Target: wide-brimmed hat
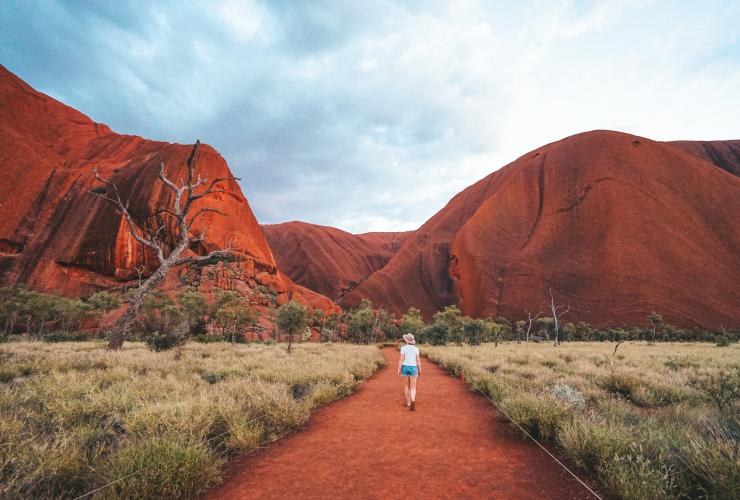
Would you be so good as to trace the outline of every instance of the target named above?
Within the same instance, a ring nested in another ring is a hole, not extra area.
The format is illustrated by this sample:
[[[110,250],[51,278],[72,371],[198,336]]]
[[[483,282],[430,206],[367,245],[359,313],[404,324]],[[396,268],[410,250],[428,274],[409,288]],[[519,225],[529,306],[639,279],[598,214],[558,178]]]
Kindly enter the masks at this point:
[[[407,344],[415,344],[415,339],[413,335],[414,334],[409,333],[402,336],[402,337]]]

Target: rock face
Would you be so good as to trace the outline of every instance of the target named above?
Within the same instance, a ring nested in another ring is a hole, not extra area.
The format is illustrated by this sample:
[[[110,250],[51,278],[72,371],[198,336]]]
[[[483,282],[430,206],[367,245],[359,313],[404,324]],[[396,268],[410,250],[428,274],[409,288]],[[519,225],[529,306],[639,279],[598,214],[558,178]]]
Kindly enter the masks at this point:
[[[360,283],[375,271],[382,268],[399,248],[409,233],[369,233],[355,235],[335,228],[299,222],[290,222],[279,224],[262,226],[279,267],[295,282],[335,300]]]
[[[536,149],[457,194],[446,206],[410,236],[390,261],[342,299],[343,306],[355,306],[365,297],[399,314],[411,306],[419,307],[427,318],[445,305],[458,304],[465,314],[476,317],[503,316],[512,319],[522,318],[524,309],[545,312],[551,289],[557,303],[571,305],[565,321],[586,321],[594,325],[645,324],[647,315],[655,309],[674,325],[714,327],[740,325],[740,230],[740,178],[727,172],[738,170],[732,159],[738,141],[705,145],[662,143],[618,132],[596,131],[576,135]],[[721,169],[702,158],[712,158]]]
[[[165,162],[167,175],[173,179],[181,178],[191,146],[146,140],[141,137],[117,134],[79,112],[31,88],[0,65],[0,147],[3,153],[0,164],[4,179],[0,186],[0,284],[23,283],[40,291],[55,291],[68,295],[86,295],[94,291],[118,286],[154,268],[155,257],[132,239],[122,218],[110,205],[88,194],[94,183],[92,169],[98,167],[103,178],[112,178],[122,191],[122,198],[130,200],[130,210],[139,226],[152,226],[158,216],[152,214],[170,205],[170,192],[158,179],[159,162]],[[271,251],[245,198],[235,180],[221,183],[226,192],[202,199],[199,206],[215,207],[229,215],[205,214],[202,226],[208,229],[205,241],[190,250],[200,254],[231,244],[239,257],[233,267],[241,270],[238,274],[245,287],[263,283],[284,300],[292,297],[325,309],[334,307],[329,300],[294,284],[279,272]],[[210,179],[232,176],[226,162],[212,147],[201,146],[197,172]],[[206,269],[199,269],[206,276],[213,274]]]
[[[720,168],[740,177],[740,140],[730,140],[728,141],[673,141],[666,143],[677,147],[694,155],[704,159]]]

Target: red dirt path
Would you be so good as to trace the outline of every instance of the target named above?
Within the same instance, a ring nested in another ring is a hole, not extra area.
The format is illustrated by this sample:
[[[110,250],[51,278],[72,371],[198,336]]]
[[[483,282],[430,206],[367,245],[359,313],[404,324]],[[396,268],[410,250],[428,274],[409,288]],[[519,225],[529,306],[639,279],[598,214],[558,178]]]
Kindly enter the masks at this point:
[[[315,411],[305,429],[253,454],[237,459],[230,465],[225,484],[209,493],[208,498],[354,498],[522,498],[553,499],[594,498],[533,443],[524,440],[499,420],[499,414],[486,400],[470,392],[464,384],[427,360],[423,360],[416,411],[411,413],[405,406],[401,380],[396,374],[397,351],[385,348],[384,352],[388,365],[361,385],[354,395]]]

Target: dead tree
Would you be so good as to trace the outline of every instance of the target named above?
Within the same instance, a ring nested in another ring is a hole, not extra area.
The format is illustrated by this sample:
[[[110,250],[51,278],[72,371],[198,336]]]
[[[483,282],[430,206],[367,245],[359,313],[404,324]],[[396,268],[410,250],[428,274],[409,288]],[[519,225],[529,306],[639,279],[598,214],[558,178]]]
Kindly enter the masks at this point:
[[[555,305],[553,295],[550,287],[550,294],[551,298],[550,307],[552,314],[554,322],[555,336],[554,343],[556,346],[559,345],[559,324],[558,313],[561,316],[565,314],[570,310],[569,306]]]
[[[124,200],[118,187],[112,180],[100,177],[98,169],[94,170],[95,180],[101,184],[89,192],[110,203],[125,219],[131,235],[138,243],[147,247],[156,254],[159,265],[155,271],[145,279],[140,279],[138,288],[130,299],[128,309],[117,322],[108,345],[108,349],[120,349],[128,336],[147,295],[164,280],[170,270],[177,266],[228,258],[231,252],[230,246],[224,249],[219,249],[202,256],[181,256],[192,244],[203,241],[205,234],[204,227],[197,236],[191,231],[197,220],[206,213],[226,214],[215,208],[204,207],[193,210],[193,203],[212,194],[225,192],[218,183],[240,179],[233,177],[222,177],[213,179],[210,183],[199,175],[195,177],[200,141],[196,141],[187,160],[187,181],[180,180],[179,185],[170,180],[164,173],[165,165],[160,161],[159,179],[172,191],[171,208],[156,212],[174,219],[174,224],[158,223],[157,227],[150,229],[143,225],[140,229],[135,222],[129,210],[130,199]]]
[[[526,338],[525,342],[527,342],[528,344],[531,329],[532,327],[533,322],[537,320],[537,318],[543,313],[539,312],[534,316],[527,310],[523,310],[527,313],[528,317],[528,325],[526,333]]]

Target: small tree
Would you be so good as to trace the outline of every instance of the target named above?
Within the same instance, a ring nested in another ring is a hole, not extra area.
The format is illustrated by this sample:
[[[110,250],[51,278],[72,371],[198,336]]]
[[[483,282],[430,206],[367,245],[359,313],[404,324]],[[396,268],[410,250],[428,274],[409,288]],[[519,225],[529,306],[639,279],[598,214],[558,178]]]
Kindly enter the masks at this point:
[[[242,333],[246,326],[256,324],[257,320],[257,313],[248,307],[243,296],[237,292],[228,290],[222,290],[217,293],[217,297],[212,314],[216,326],[220,331],[223,336],[229,338],[232,343],[237,339],[237,335]]]
[[[300,303],[291,300],[280,307],[277,312],[276,323],[279,330],[288,335],[288,353],[291,352],[292,343],[295,336],[301,333],[307,328],[308,322],[308,312],[306,306]]]
[[[494,346],[497,347],[504,333],[504,332],[508,331],[510,334],[510,327],[506,324],[500,322],[495,318],[486,319],[484,323],[486,328],[486,336],[494,341]]]
[[[326,319],[324,311],[320,309],[315,309],[310,316],[310,326],[321,329]]]
[[[466,342],[474,346],[480,345],[484,340],[490,331],[490,326],[484,321],[480,319],[472,319],[466,316],[463,320],[463,331]]]
[[[518,345],[521,341],[522,336],[524,333],[527,322],[523,320],[519,320],[515,322],[516,341]]]
[[[462,313],[458,307],[454,305],[445,307],[442,311],[437,312],[434,316],[434,323],[441,323],[446,326],[447,336],[447,341],[462,343],[463,337],[463,320]]]
[[[554,320],[549,317],[544,316],[537,319],[536,322],[539,328],[538,334],[539,333],[543,334],[549,343],[552,334],[554,325]]]
[[[550,307],[554,324],[553,326],[554,332],[554,344],[557,346],[560,342],[559,333],[560,335],[561,327],[559,317],[564,315],[570,310],[570,306],[557,305],[555,304],[552,292],[550,288],[550,297],[551,295]]]
[[[90,316],[92,309],[91,305],[79,299],[63,299],[61,302],[61,316],[60,327],[64,334],[68,334],[75,329],[79,331]]]
[[[736,367],[725,370],[723,369],[712,372],[705,372],[701,373],[692,380],[692,385],[705,394],[716,404],[719,411],[723,412],[728,409],[736,408],[735,404],[740,397],[740,368]]]
[[[526,342],[528,343],[533,324],[539,318],[542,313],[538,312],[533,316],[529,311],[525,309],[525,313],[527,313],[528,317],[527,323],[526,338]]]
[[[414,335],[415,337],[419,337],[425,326],[420,310],[411,306],[403,316],[399,325],[399,330],[401,335],[410,334]]]
[[[224,182],[239,180],[234,177],[215,178],[209,183],[207,179],[195,175],[199,144],[197,140],[187,161],[186,180],[177,184],[165,176],[165,164],[160,162],[159,179],[172,192],[172,207],[158,211],[155,215],[174,218],[174,224],[160,223],[154,228],[150,228],[145,224],[136,224],[134,215],[129,211],[130,200],[125,200],[118,186],[112,180],[100,177],[98,170],[94,170],[95,180],[100,184],[89,192],[93,195],[110,203],[123,217],[134,240],[148,248],[156,255],[159,265],[155,271],[141,282],[139,286],[129,299],[129,307],[117,322],[108,346],[109,349],[120,349],[127,338],[138,313],[149,293],[157,287],[174,267],[178,266],[227,259],[231,253],[230,248],[214,250],[206,255],[181,257],[183,253],[195,243],[202,242],[205,237],[205,229],[201,229],[197,236],[192,230],[199,217],[207,213],[226,214],[215,208],[203,207],[193,211],[193,204],[204,197],[226,191],[218,185]],[[207,185],[206,189],[198,190]]]
[[[659,332],[664,322],[662,315],[658,314],[658,313],[654,311],[647,317],[650,323],[652,328],[652,342],[654,343],[656,340],[656,332]]]
[[[3,323],[3,337],[14,333],[15,327],[18,320],[23,314],[26,293],[27,291],[23,285],[13,285],[15,286],[0,288],[0,317]]]
[[[205,317],[208,311],[208,306],[204,296],[196,290],[186,290],[178,293],[178,305],[187,323],[190,335],[199,335],[206,333],[205,322]]]
[[[449,337],[449,328],[445,322],[436,321],[426,327],[425,327],[422,334],[422,338],[424,342],[434,345],[444,345],[447,341]]]
[[[333,312],[328,316],[324,319],[320,331],[320,340],[323,342],[333,342],[336,338],[339,331],[340,319],[338,314]]]
[[[372,342],[375,337],[376,323],[376,315],[367,303],[361,303],[361,307],[350,312],[347,323],[348,323],[347,330],[349,340],[356,343],[365,344]]]

